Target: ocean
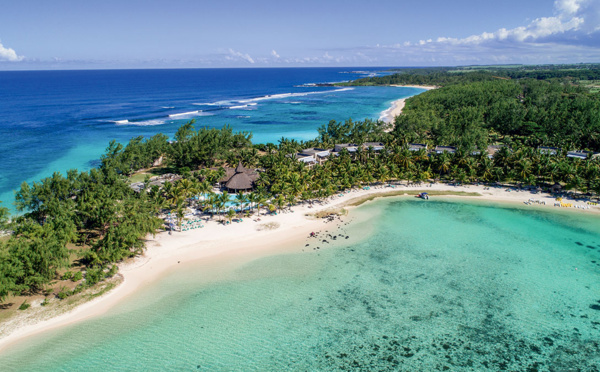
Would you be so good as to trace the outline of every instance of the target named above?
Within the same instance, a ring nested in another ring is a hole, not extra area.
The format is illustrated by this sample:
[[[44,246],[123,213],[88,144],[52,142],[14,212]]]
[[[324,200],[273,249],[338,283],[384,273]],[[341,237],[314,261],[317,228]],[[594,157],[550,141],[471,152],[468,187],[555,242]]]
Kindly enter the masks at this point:
[[[274,69],[180,69],[146,70],[48,71],[0,71],[0,152],[4,155],[0,161],[0,198],[9,208],[14,199],[14,192],[23,181],[32,182],[50,176],[55,172],[65,173],[68,169],[87,170],[99,164],[99,159],[112,138],[124,144],[136,136],[151,136],[160,132],[172,137],[179,126],[193,118],[198,126],[221,127],[228,124],[236,131],[252,131],[254,143],[276,142],[282,137],[304,140],[315,139],[318,127],[332,120],[342,121],[351,118],[355,120],[378,119],[382,111],[390,107],[391,101],[421,93],[424,89],[387,87],[365,87],[339,88],[314,84],[345,81],[367,76],[386,74],[383,68],[278,68]]]
[[[298,247],[295,252],[258,258],[221,275],[207,274],[200,265],[190,264],[142,290],[102,316],[41,334],[6,350],[0,357],[0,364],[5,371],[96,371],[117,370],[140,371],[157,370],[204,371],[328,371],[333,370],[398,371],[597,371],[600,364],[600,233],[598,217],[578,213],[537,210],[480,202],[438,198],[427,201],[398,197],[377,200],[355,209],[339,230],[337,242],[329,244],[308,239],[309,247]]]

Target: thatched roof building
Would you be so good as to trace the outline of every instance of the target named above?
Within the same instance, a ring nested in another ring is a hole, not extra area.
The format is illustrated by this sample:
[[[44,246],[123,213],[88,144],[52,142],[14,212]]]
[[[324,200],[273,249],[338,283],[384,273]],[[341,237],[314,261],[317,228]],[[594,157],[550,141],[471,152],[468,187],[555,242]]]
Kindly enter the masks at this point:
[[[254,188],[254,182],[260,177],[256,171],[247,169],[239,162],[238,166],[234,169],[235,168],[226,168],[226,172],[225,176],[221,181],[227,189],[233,191],[237,191],[250,190]]]

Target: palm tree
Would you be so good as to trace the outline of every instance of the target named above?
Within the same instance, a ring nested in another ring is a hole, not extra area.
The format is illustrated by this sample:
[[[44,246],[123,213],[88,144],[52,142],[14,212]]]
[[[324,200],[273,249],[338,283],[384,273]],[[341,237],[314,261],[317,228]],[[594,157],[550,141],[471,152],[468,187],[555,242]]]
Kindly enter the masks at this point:
[[[218,199],[219,212],[226,207],[230,202],[230,195],[227,191],[223,191],[219,196],[218,194],[217,201]]]
[[[232,209],[230,209],[228,210],[226,215],[229,222],[230,223],[231,223],[233,218],[236,214],[234,210]]]
[[[214,213],[218,203],[216,194],[209,194],[207,198],[205,198],[203,205],[204,205],[203,210],[206,214],[207,211],[210,212],[212,218],[214,217]]]
[[[405,170],[410,168],[413,163],[413,160],[411,151],[406,147],[404,147],[395,157],[396,160],[398,165]]]
[[[479,163],[480,179],[481,179],[485,182],[489,182],[492,180],[493,176],[493,164],[491,160],[486,156],[482,156]]]
[[[255,197],[255,193],[252,191],[251,191],[246,194],[247,203],[250,205],[248,205],[248,209],[251,211],[253,208],[253,202]]]
[[[247,203],[248,199],[246,195],[240,191],[237,195],[236,193],[236,199],[235,201],[238,206],[239,204],[240,210],[240,214],[243,213],[245,203]]]
[[[255,198],[255,202],[257,209],[257,215],[260,216],[260,211],[261,207],[266,205],[267,201],[267,199],[265,195],[263,194],[257,194]]]
[[[436,160],[437,166],[436,166],[439,176],[440,181],[442,178],[442,174],[447,174],[450,168],[452,163],[450,157],[447,152],[442,152],[442,153],[435,157],[435,162]]]
[[[182,223],[185,216],[185,199],[181,197],[179,197],[175,199],[174,204],[179,230],[181,231],[182,227]]]
[[[285,201],[285,196],[284,196],[280,194],[275,200],[275,205],[277,206],[277,210],[279,211],[282,210],[285,205],[286,199]]]

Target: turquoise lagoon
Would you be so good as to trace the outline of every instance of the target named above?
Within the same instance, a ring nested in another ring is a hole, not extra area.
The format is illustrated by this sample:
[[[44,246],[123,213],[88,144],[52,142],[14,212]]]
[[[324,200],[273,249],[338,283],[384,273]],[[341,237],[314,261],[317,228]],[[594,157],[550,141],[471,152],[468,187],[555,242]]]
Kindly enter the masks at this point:
[[[597,371],[600,364],[600,223],[599,217],[452,200],[421,201],[405,198],[386,198],[358,207],[337,230],[330,224],[318,239],[310,239],[291,252],[258,258],[233,268],[203,268],[200,263],[191,263],[140,292],[101,317],[42,334],[15,345],[0,355],[2,370],[88,371],[113,370],[249,371],[394,370],[412,371],[457,370],[565,371],[570,370]]]

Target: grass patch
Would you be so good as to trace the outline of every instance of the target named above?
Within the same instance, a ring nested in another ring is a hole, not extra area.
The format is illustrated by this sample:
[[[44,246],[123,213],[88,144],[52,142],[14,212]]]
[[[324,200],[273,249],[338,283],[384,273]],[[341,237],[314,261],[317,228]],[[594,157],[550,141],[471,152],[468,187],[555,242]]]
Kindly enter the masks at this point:
[[[143,182],[148,174],[150,177],[159,176],[170,173],[174,173],[177,171],[173,168],[169,167],[155,167],[157,168],[152,168],[140,171],[136,173],[129,177],[129,178],[132,183],[139,182]]]
[[[91,300],[100,296],[108,292],[117,286],[120,282],[120,280],[116,281],[110,281],[106,282],[106,283],[99,291],[87,294],[84,296],[87,301]]]
[[[22,327],[23,325],[32,324],[58,316],[71,310],[77,306],[87,302],[105,294],[116,287],[122,282],[122,278],[119,274],[90,288],[86,289],[82,292],[68,297],[63,300],[59,300],[47,301],[46,306],[40,306],[30,307],[25,311],[18,308],[28,306],[33,298],[26,298],[22,305],[18,306],[19,302],[14,301],[5,308],[0,311],[0,336],[4,336]]]

